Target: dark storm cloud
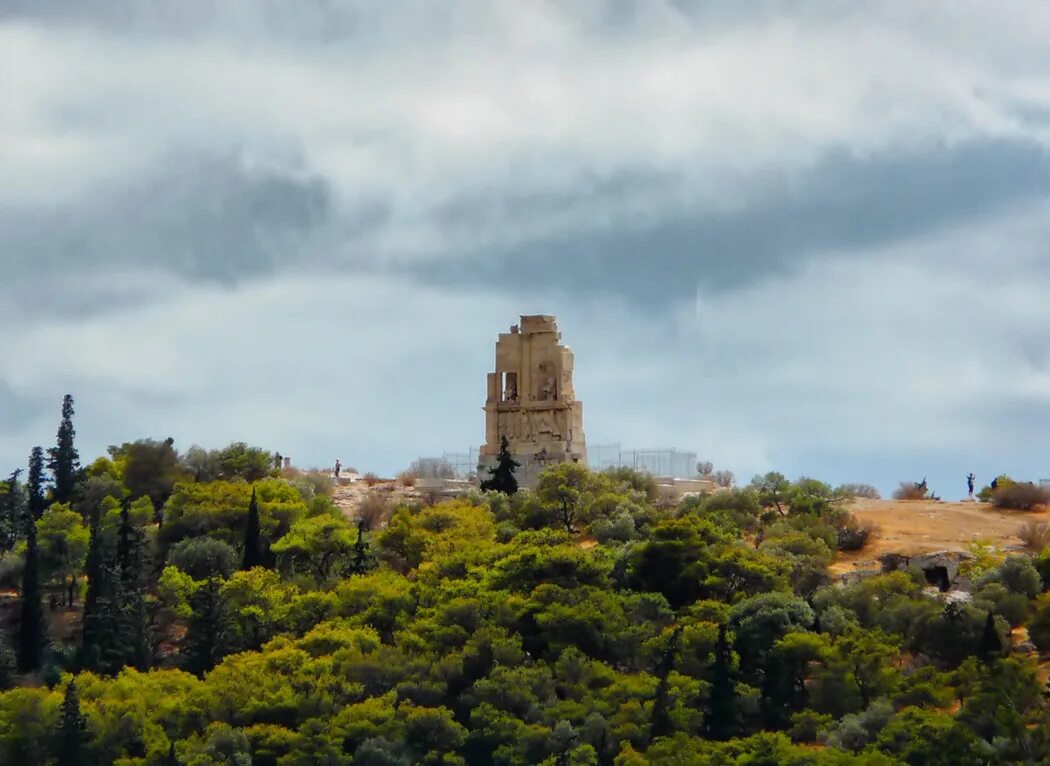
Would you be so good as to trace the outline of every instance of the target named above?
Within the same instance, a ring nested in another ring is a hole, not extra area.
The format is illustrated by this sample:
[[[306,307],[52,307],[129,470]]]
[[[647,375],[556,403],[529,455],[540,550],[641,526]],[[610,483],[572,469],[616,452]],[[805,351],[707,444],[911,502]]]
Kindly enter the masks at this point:
[[[599,229],[567,231],[561,236],[501,251],[477,253],[468,261],[458,259],[426,265],[424,274],[428,280],[471,280],[498,285],[512,272],[516,286],[526,289],[571,285],[575,291],[607,292],[655,308],[666,305],[667,298],[689,299],[698,285],[711,289],[735,288],[800,265],[804,260],[830,250],[861,253],[869,248],[923,235],[1050,194],[1050,153],[1032,142],[989,140],[860,158],[840,151],[830,153],[800,180],[769,176],[758,202],[730,215],[710,212],[699,206],[670,218],[614,220]],[[461,200],[445,210],[447,225],[462,229],[492,220],[551,216],[582,202],[604,197],[612,199],[630,189],[660,185],[652,174],[617,176],[558,196],[500,199],[498,194]]]
[[[580,225],[516,244],[492,243],[479,252],[421,252],[391,265],[370,255],[365,242],[391,226],[390,205],[379,199],[365,205],[336,207],[326,178],[297,164],[253,166],[235,152],[216,154],[183,151],[166,158],[141,178],[89,193],[86,199],[56,208],[0,213],[0,231],[13,258],[8,275],[59,276],[83,270],[117,274],[130,267],[149,267],[184,279],[233,285],[262,275],[336,265],[374,271],[393,269],[421,281],[451,285],[464,282],[513,291],[571,288],[576,294],[610,294],[654,311],[692,297],[698,285],[710,290],[733,289],[794,268],[828,250],[862,253],[870,248],[929,233],[1050,194],[1050,154],[1032,143],[988,140],[864,158],[833,151],[800,178],[766,177],[757,201],[731,214],[712,212],[699,203],[666,216],[660,210],[613,219],[601,227]],[[549,193],[462,194],[444,203],[433,213],[435,243],[468,239],[472,230],[541,222],[553,217],[586,219],[581,208],[624,208],[628,199],[656,197],[679,182],[675,177],[642,169],[581,178],[573,186]],[[58,305],[69,314],[88,313],[122,303],[118,289],[74,290]]]
[[[166,271],[184,278],[230,284],[273,271],[282,257],[292,257],[305,238],[329,221],[331,198],[325,181],[295,168],[247,164],[239,153],[205,153],[181,150],[164,158],[143,177],[120,180],[92,190],[70,203],[0,210],[0,237],[5,243],[8,276],[55,279],[71,272],[118,274],[133,267]]]
[[[1034,476],[1045,389],[1050,178],[1045,4],[1019,2],[990,13],[978,3],[934,7],[912,2],[678,2],[607,0],[454,3],[111,0],[0,1],[0,46],[10,70],[0,108],[0,464],[21,465],[30,445],[53,440],[62,393],[75,393],[85,455],[126,439],[174,434],[181,444],[247,438],[319,465],[339,456],[385,472],[406,466],[420,450],[462,449],[481,440],[480,404],[494,336],[523,312],[555,313],[577,355],[578,384],[592,439],[696,449],[745,477],[760,467],[890,484],[932,466],[949,478],[1007,463]],[[971,462],[968,445],[995,444],[995,461]]]

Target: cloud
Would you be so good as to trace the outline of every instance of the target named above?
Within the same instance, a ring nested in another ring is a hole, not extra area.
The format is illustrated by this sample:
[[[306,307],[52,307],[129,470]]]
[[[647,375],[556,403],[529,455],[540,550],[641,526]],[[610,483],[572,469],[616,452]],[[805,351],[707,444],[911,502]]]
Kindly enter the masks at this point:
[[[85,450],[144,435],[215,444],[244,437],[314,463],[339,457],[394,471],[422,452],[464,448],[479,441],[482,386],[494,336],[523,312],[557,313],[580,360],[578,374],[591,440],[692,448],[743,473],[773,466],[842,478],[892,482],[921,463],[948,476],[962,461],[977,470],[982,445],[995,445],[998,460],[1034,474],[1039,468],[1019,445],[1033,440],[1047,384],[1046,317],[1050,86],[1043,35],[1050,9],[1034,1],[996,10],[963,4],[937,9],[906,2],[849,3],[512,2],[419,7],[410,15],[387,3],[157,2],[13,2],[0,6],[0,44],[12,74],[0,110],[0,426],[0,461],[22,461],[29,445],[52,439],[61,394],[77,394]]]

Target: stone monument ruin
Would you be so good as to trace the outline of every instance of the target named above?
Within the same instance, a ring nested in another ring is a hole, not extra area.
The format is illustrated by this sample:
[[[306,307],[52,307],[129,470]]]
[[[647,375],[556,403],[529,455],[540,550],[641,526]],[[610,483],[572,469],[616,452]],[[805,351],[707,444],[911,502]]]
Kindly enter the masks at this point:
[[[486,404],[486,441],[479,451],[479,476],[486,477],[488,468],[493,467],[503,436],[508,440],[510,452],[521,466],[515,471],[520,486],[533,486],[539,472],[549,465],[562,462],[587,463],[582,417],[582,403],[576,400],[573,385],[573,353],[567,346],[561,344],[555,317],[547,315],[521,315],[519,325],[512,326],[509,333],[501,333],[496,344],[495,371],[488,374]]]

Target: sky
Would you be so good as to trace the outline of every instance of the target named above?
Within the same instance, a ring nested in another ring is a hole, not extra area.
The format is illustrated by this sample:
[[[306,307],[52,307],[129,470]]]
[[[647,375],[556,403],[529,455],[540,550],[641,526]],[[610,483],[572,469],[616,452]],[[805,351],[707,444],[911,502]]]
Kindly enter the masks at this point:
[[[300,466],[342,464],[390,475],[420,456],[477,447],[484,439],[483,405],[495,340],[524,314],[553,314],[576,357],[575,386],[589,443],[688,450],[745,480],[766,470],[892,488],[924,476],[943,497],[961,497],[969,470],[984,484],[997,472],[1034,480],[1050,477],[1050,45],[1050,4],[1043,2],[688,2],[645,0],[423,3],[250,0],[5,0],[0,6],[0,473],[24,464],[32,445],[53,443],[63,393],[74,394],[80,455],[90,460],[111,444],[147,437],[215,448],[239,439],[284,453]]]

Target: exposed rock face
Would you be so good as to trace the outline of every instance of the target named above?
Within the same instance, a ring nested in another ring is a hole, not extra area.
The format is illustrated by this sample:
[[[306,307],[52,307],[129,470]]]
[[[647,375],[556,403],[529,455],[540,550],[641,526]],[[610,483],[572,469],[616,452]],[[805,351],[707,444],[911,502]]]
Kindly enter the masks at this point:
[[[485,470],[494,464],[503,437],[508,440],[510,452],[521,465],[516,474],[521,486],[533,486],[537,475],[547,465],[563,462],[586,463],[586,449],[583,428],[582,403],[576,399],[573,384],[573,353],[567,346],[561,344],[555,318],[548,315],[521,315],[519,325],[512,326],[509,333],[501,333],[496,344],[495,371],[488,374],[486,413],[486,442],[480,449],[479,474],[485,476]]]
[[[922,572],[928,584],[938,588],[942,593],[951,589],[968,590],[971,585],[967,577],[959,575],[959,567],[962,562],[973,559],[973,555],[967,552],[944,550],[912,556],[890,553],[881,557],[882,572],[913,569]]]

